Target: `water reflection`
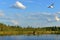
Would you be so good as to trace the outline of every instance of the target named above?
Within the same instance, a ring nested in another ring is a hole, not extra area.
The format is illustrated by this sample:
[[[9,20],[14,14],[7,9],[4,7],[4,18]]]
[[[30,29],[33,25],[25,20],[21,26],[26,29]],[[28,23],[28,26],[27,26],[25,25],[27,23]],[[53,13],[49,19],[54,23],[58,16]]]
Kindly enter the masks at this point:
[[[19,35],[15,36],[0,36],[0,40],[60,40],[60,35],[38,35],[40,36],[34,35],[36,36],[32,35],[29,36],[25,35]]]

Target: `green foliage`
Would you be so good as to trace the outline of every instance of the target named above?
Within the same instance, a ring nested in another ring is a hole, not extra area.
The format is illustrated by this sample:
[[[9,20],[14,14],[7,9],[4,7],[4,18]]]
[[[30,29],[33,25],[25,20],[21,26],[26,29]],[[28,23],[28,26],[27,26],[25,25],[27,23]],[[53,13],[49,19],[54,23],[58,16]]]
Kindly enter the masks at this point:
[[[25,27],[27,28],[21,28],[23,27],[16,25],[18,26],[8,26],[10,25],[7,26],[6,24],[0,23],[0,31],[21,31],[19,30],[24,31],[22,30],[27,31],[34,31],[32,30],[39,31],[60,31],[60,27],[55,27],[57,26],[52,27],[48,27],[40,28],[34,28],[31,26]]]
[[[37,34],[41,33],[39,34],[48,33],[59,33],[60,35],[60,27],[52,26],[54,27],[45,27],[41,28],[37,27],[39,28],[34,28],[31,26],[25,27],[25,28],[18,25],[16,26],[11,26],[1,23],[0,24],[0,33],[2,33],[9,34],[7,33],[14,34],[33,34],[34,32],[34,35],[36,31]]]

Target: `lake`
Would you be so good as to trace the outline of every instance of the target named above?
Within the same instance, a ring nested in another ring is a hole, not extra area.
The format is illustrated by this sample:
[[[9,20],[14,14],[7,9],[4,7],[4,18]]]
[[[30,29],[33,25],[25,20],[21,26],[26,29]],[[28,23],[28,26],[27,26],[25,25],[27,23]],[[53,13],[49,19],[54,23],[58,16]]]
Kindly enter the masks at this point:
[[[0,40],[60,40],[60,35],[52,34],[49,34],[45,35],[23,35],[11,36],[0,36]]]

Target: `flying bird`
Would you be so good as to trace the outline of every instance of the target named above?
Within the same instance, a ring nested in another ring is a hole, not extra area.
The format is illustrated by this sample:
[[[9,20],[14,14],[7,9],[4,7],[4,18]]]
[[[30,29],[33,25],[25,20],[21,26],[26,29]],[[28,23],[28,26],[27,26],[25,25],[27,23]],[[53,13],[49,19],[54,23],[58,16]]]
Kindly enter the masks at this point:
[[[54,3],[53,3],[49,6],[47,7],[49,8],[54,8]]]
[[[17,0],[15,4],[10,7],[14,8],[23,9],[27,8],[20,2],[18,1]]]

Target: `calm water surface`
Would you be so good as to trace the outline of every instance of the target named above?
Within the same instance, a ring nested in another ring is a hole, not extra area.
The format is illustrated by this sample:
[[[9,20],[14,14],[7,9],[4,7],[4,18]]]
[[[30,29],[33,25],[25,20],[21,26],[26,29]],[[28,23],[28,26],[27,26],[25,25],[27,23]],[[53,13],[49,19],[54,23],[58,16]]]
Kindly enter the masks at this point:
[[[39,36],[35,35],[36,36],[32,35],[30,36],[24,35],[12,36],[0,36],[0,40],[60,40],[60,35],[54,35],[56,34],[52,35],[37,35]]]

